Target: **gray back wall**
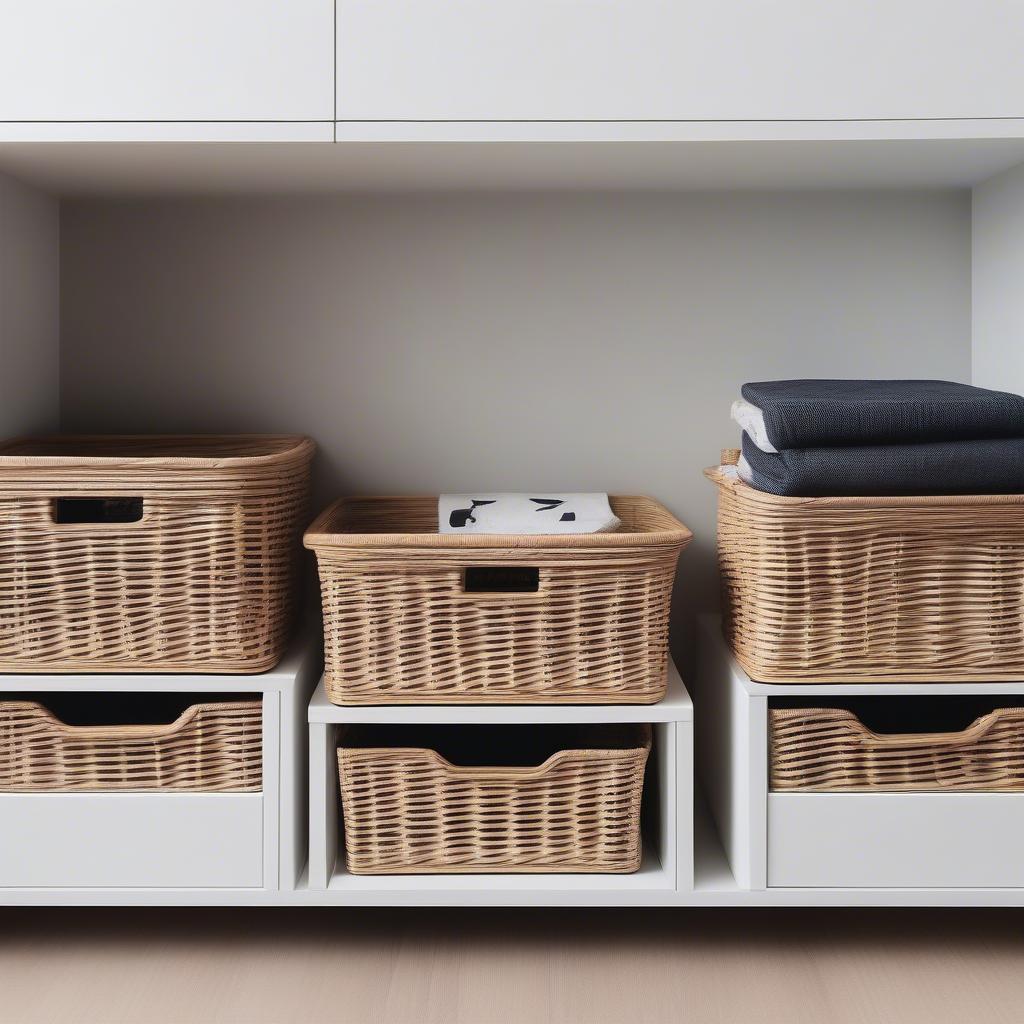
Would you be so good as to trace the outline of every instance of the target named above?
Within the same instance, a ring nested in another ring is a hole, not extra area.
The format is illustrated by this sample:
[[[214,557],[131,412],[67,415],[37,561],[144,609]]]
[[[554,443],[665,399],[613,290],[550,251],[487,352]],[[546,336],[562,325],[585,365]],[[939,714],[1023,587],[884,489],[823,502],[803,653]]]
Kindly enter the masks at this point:
[[[979,386],[1024,393],[1024,300],[1021,283],[1024,278],[1024,168],[1017,168],[975,187],[973,194],[973,302],[973,382]]]
[[[59,424],[59,213],[56,201],[8,178],[0,177],[0,437],[54,431]]]
[[[66,431],[302,431],[318,440],[317,501],[345,492],[392,493],[483,490],[598,490],[655,495],[691,526],[698,538],[682,562],[677,608],[683,636],[694,608],[714,607],[714,494],[700,471],[737,440],[728,407],[744,380],[799,376],[928,376],[970,379],[970,209],[966,192],[804,194],[520,195],[67,203],[62,210],[62,420]]]

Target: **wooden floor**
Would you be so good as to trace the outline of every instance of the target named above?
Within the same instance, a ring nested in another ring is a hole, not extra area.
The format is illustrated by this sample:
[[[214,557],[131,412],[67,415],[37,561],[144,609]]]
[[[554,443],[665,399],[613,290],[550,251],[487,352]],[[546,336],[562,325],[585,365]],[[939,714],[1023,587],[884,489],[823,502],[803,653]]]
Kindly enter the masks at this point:
[[[0,910],[0,1020],[3,1024],[196,1022],[336,1024],[505,1024],[641,1024],[891,1022],[1018,1024],[1024,1020],[1024,913],[1011,911],[597,911],[87,910]]]

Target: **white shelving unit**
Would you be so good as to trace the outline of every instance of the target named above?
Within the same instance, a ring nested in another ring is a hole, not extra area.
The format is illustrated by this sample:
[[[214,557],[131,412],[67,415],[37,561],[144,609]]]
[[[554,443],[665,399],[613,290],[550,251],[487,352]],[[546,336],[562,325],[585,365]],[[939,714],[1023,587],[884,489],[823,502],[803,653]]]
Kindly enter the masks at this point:
[[[0,1],[0,433],[305,431],[321,444],[315,495],[320,508],[340,493],[428,493],[437,488],[557,486],[654,494],[695,531],[676,595],[675,647],[686,646],[696,611],[714,607],[713,491],[699,473],[734,436],[727,407],[742,380],[795,376],[948,376],[1024,393],[1024,76],[1018,50],[1024,14],[1002,0],[894,0],[887,4],[819,3],[795,32],[774,6],[700,0],[588,4],[445,0],[156,0],[140,6],[107,0]],[[69,797],[66,815],[56,799],[0,795],[0,835],[38,831],[37,877],[87,878],[104,885],[4,885],[10,847],[0,850],[0,904],[873,906],[1024,906],[1024,886],[880,885],[893,859],[848,865],[847,885],[775,884],[804,870],[779,837],[820,827],[833,813],[768,791],[767,715],[771,700],[879,694],[926,698],[965,693],[1024,698],[1024,685],[759,686],[730,662],[713,619],[699,627],[692,703],[674,669],[666,701],[651,707],[336,708],[324,698],[315,643],[302,641],[276,671],[260,676],[0,676],[0,691],[261,693],[265,726],[265,792],[230,806],[242,850],[174,846],[193,815],[189,800],[142,801]],[[660,802],[642,870],[633,876],[349,876],[341,866],[334,733],[344,723],[633,722],[656,725],[652,779]],[[166,885],[142,885],[102,850],[90,865],[68,829],[113,814],[108,833],[144,828],[153,869]],[[972,823],[1017,856],[1024,852],[1017,795],[992,803],[964,795]],[[940,804],[890,802],[895,819],[909,815],[935,843],[949,838]],[[882,801],[849,800],[848,817],[868,828]],[[202,860],[248,858],[235,872],[202,874]],[[973,878],[1017,877],[975,860]],[[974,857],[969,833],[951,866]]]
[[[739,723],[720,709],[732,699],[792,695],[836,696],[864,691],[862,687],[784,687],[759,685],[743,678],[724,654],[715,619],[701,620],[702,665],[693,682],[695,706],[674,669],[665,701],[652,706],[366,707],[339,708],[327,702],[319,676],[319,657],[314,645],[298,644],[278,669],[261,676],[4,676],[3,693],[85,690],[92,692],[263,692],[267,726],[265,784],[266,872],[263,884],[248,887],[116,884],[84,886],[0,886],[0,905],[447,906],[612,906],[739,907],[770,906],[1024,906],[1024,886],[770,886],[750,881],[751,846],[767,858],[767,762],[736,730],[727,743],[720,738],[724,722]],[[659,834],[647,846],[641,871],[632,875],[492,875],[352,876],[339,858],[340,827],[333,732],[341,722],[462,724],[648,721],[655,724],[654,773],[658,794]],[[964,685],[915,684],[887,688],[886,692],[939,693],[977,692]],[[692,774],[691,743],[695,723],[708,800]],[[280,845],[280,888],[269,884],[276,840]],[[710,669],[724,664],[740,685],[732,688]],[[307,756],[304,722],[308,700],[309,800],[306,795],[304,761]],[[992,695],[1024,695],[1024,684],[1003,684]],[[307,815],[314,885],[304,866]],[[280,809],[280,837],[271,808],[276,787]],[[46,840],[76,849],[67,839],[46,833]],[[17,794],[0,796],[0,816],[4,801],[19,801]],[[760,777],[744,790],[743,775]],[[274,727],[274,708],[280,708],[280,718]],[[708,811],[711,802],[720,823]],[[286,884],[295,871],[296,885]]]

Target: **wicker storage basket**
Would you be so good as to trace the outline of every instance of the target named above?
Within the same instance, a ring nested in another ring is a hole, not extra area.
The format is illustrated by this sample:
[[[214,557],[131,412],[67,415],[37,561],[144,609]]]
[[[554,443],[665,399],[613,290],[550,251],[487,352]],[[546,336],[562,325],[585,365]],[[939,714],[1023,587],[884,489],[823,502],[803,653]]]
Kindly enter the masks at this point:
[[[347,868],[353,873],[605,872],[626,873],[638,870],[641,860],[640,813],[645,768],[651,744],[650,726],[611,726],[579,731],[520,725],[518,740],[507,728],[501,736],[485,729],[475,734],[475,742],[484,745],[483,759],[494,759],[529,740],[525,757],[538,756],[531,766],[456,766],[434,749],[418,746],[372,745],[388,739],[387,732],[350,730],[338,750]],[[460,729],[451,745],[457,752],[474,730]],[[576,743],[577,749],[558,749],[559,741]],[[437,730],[425,742],[436,744]]]
[[[253,673],[268,670],[280,659],[288,639],[299,538],[306,513],[312,442],[302,437],[260,436],[218,437],[67,437],[6,442],[0,446],[0,672],[140,671]]]
[[[0,701],[0,792],[150,790],[217,791],[259,791],[262,786],[262,713],[259,699],[193,705],[168,725],[73,726],[64,723],[45,707],[33,701]]]
[[[941,733],[879,734],[866,727],[853,711],[835,708],[775,708],[770,710],[771,786],[773,790],[833,791],[1024,790],[1024,708],[999,708],[983,716],[963,731]]]
[[[327,693],[337,704],[653,703],[665,696],[670,602],[677,560],[692,534],[658,503],[643,497],[612,497],[611,506],[624,525],[615,533],[563,536],[454,536],[438,534],[436,497],[343,499],[325,512],[307,532],[304,543],[317,553],[323,601]],[[532,590],[516,593],[475,591],[474,574],[483,574],[485,588],[523,579]]]
[[[1024,496],[849,498],[792,498],[769,495],[747,485],[725,466],[705,471],[718,486],[718,549],[723,591],[723,627],[735,656],[752,679],[763,682],[993,681],[1024,678]]]

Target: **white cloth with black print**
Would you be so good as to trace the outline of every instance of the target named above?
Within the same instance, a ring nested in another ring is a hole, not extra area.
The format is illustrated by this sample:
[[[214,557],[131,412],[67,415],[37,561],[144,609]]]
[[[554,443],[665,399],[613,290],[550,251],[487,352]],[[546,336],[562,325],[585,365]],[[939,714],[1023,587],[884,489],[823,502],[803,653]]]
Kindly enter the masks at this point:
[[[620,527],[620,521],[612,512],[607,494],[550,492],[513,493],[476,492],[462,495],[440,495],[438,503],[439,532],[443,534],[551,535],[611,532]]]

